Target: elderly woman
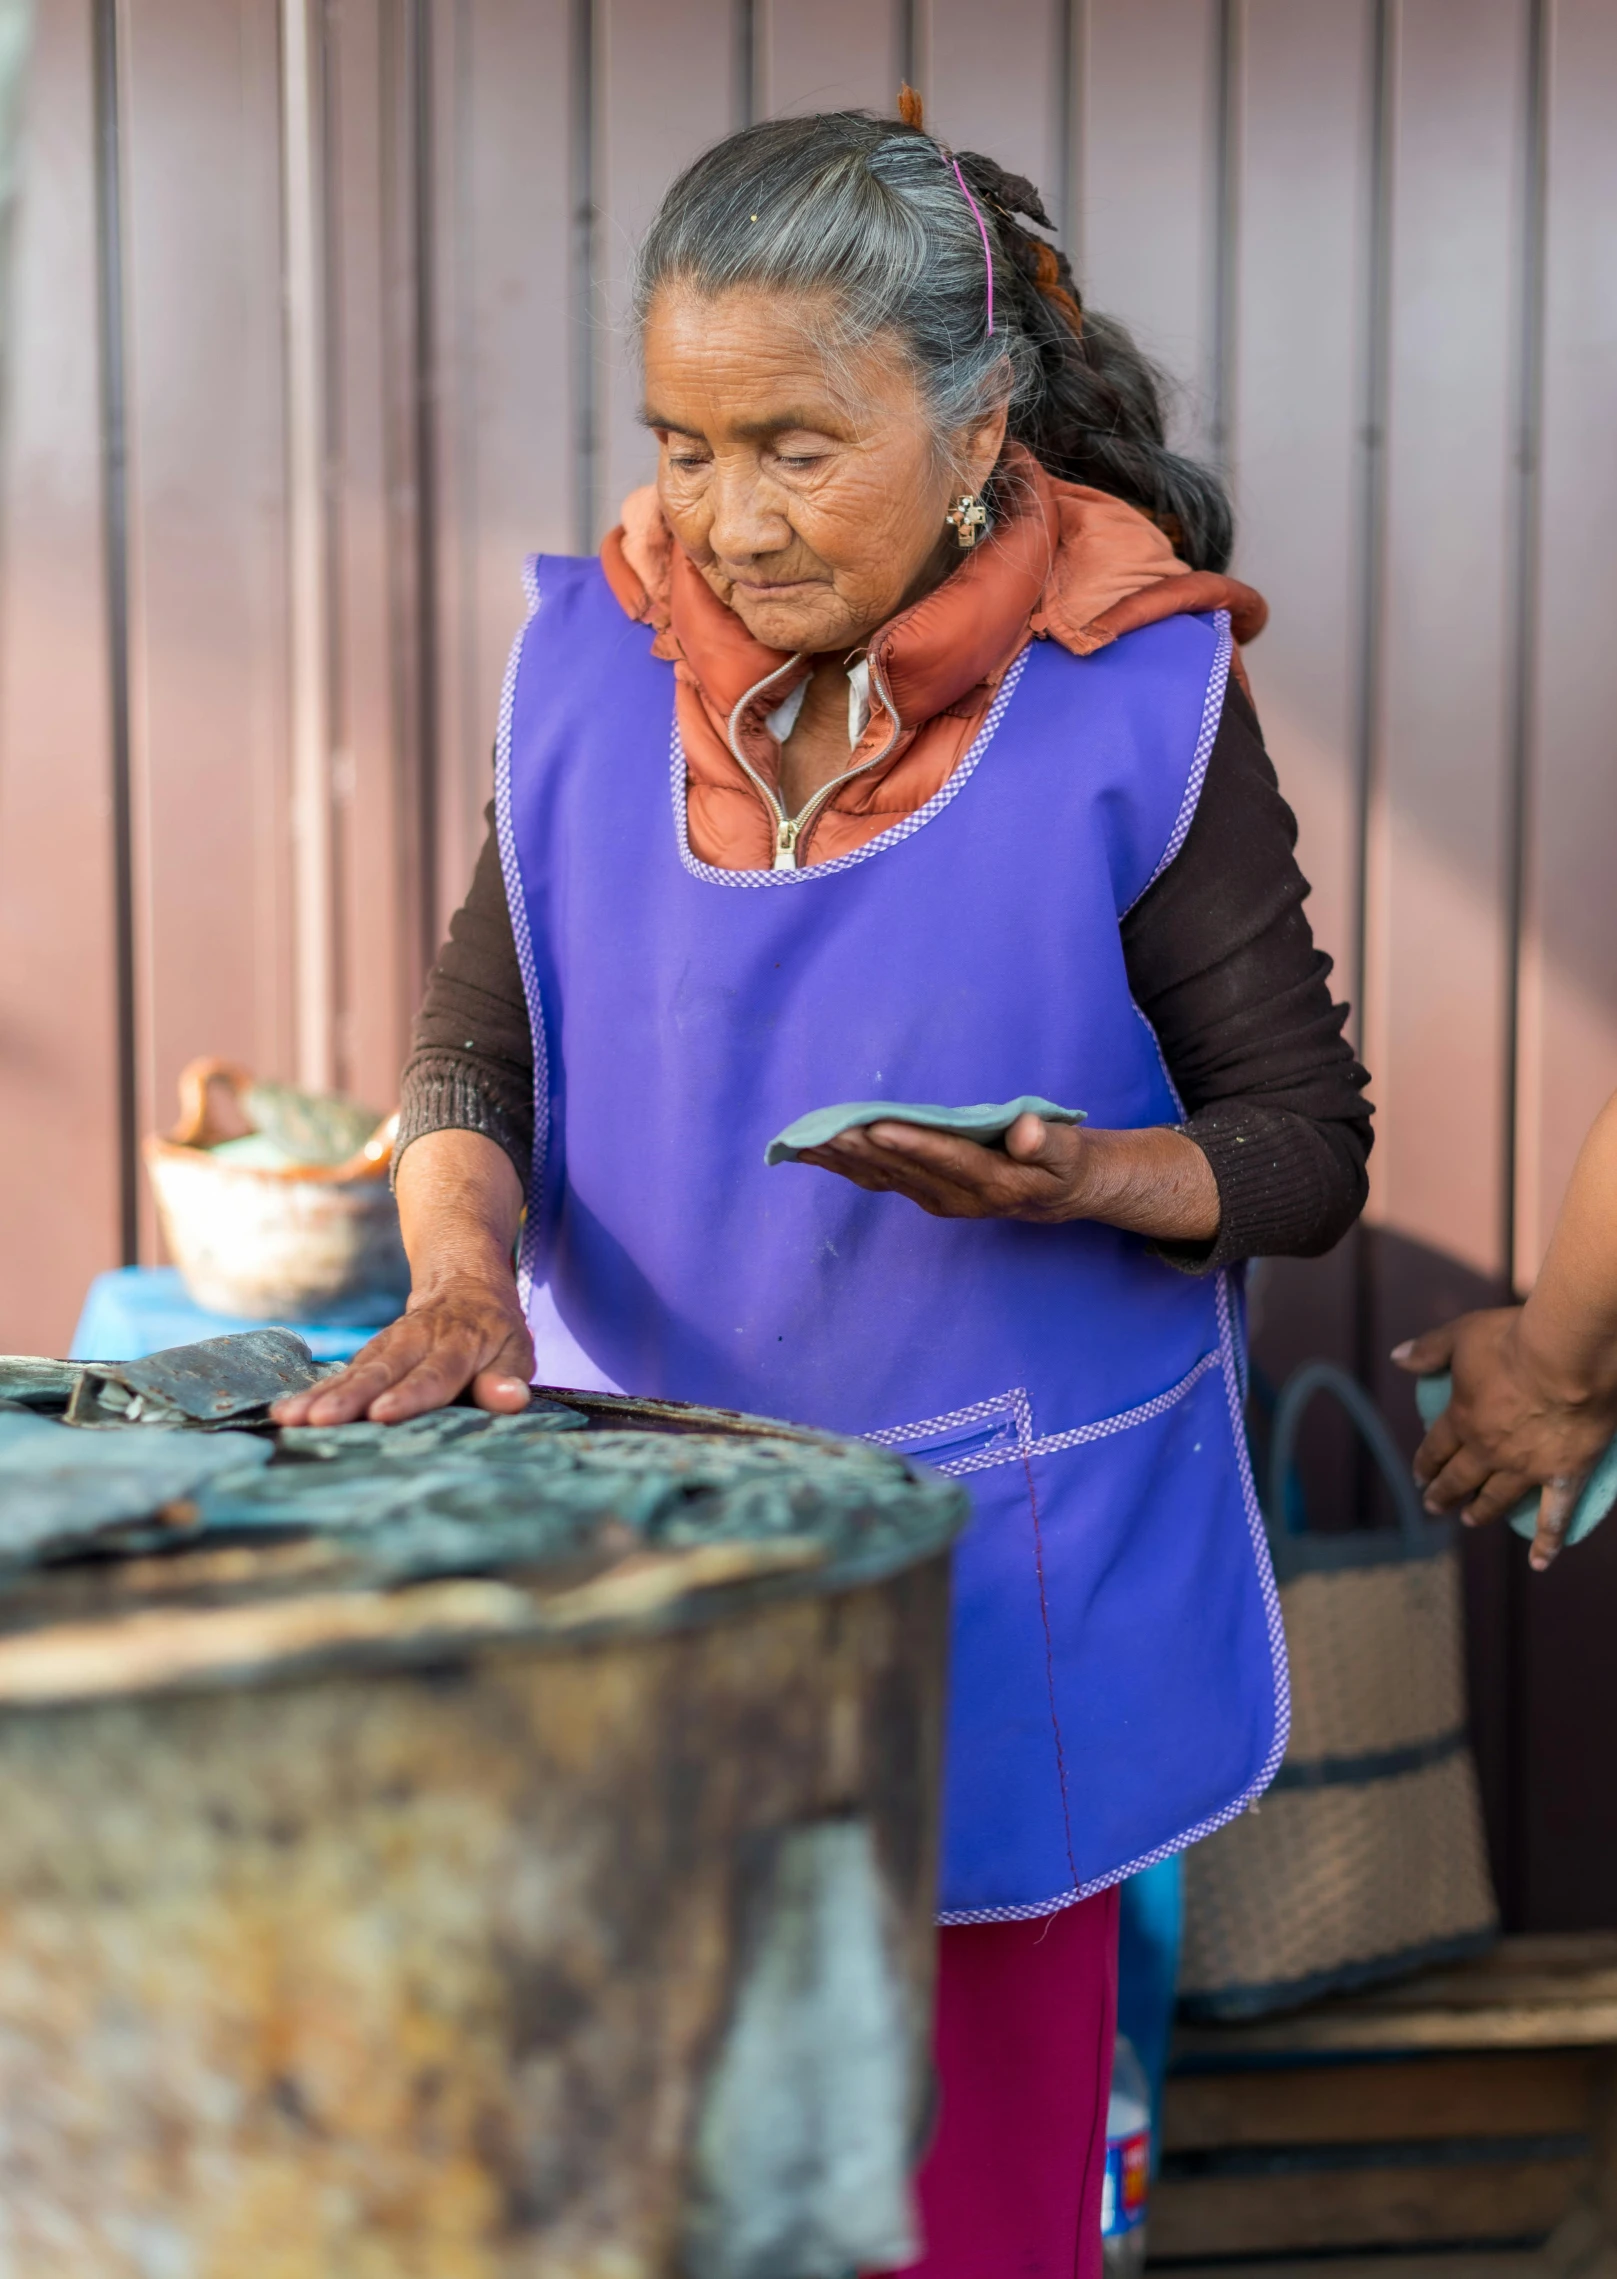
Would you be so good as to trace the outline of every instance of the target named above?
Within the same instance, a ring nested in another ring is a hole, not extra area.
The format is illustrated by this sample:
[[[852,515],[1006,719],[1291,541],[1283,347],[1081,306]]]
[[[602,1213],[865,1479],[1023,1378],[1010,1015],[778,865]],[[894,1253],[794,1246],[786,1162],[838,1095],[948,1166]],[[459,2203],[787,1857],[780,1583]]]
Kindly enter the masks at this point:
[[[672,187],[641,251],[638,312],[658,485],[630,499],[599,560],[539,560],[501,711],[495,834],[432,983],[405,1092],[398,1196],[415,1278],[408,1314],[290,1417],[401,1419],[464,1392],[491,1409],[521,1405],[531,1379],[731,1405],[885,1440],[970,1481],[976,1515],[959,1548],[941,1905],[940,2120],[921,2180],[927,2274],[1089,2273],[1097,2264],[1118,1879],[1215,1828],[1261,1790],[1284,1749],[1287,1692],[1277,1610],[1244,1451],[1240,1262],[1253,1253],[1325,1250],[1361,1207],[1369,1112],[1305,922],[1293,837],[1231,649],[1263,604],[1225,577],[1230,515],[1215,480],[1166,450],[1154,378],[1118,325],[1083,311],[1030,184],[927,136],[912,98],[900,122],[841,114],[758,125],[711,150]],[[853,1100],[966,1103],[1030,1095],[1085,1110],[1081,1126],[1023,1113],[999,1148],[888,1119],[766,1169],[765,1143],[806,1109]]]

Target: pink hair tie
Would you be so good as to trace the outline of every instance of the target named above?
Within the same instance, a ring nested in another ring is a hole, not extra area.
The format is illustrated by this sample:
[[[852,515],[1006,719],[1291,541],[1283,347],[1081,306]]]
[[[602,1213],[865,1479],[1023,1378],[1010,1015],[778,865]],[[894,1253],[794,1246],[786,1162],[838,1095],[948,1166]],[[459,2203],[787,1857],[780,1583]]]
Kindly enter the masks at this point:
[[[964,198],[977,223],[984,247],[986,275],[986,327],[988,336],[992,336],[994,328],[994,278],[991,243],[985,220],[967,185],[959,163],[952,153],[947,153],[947,161],[955,174]]]

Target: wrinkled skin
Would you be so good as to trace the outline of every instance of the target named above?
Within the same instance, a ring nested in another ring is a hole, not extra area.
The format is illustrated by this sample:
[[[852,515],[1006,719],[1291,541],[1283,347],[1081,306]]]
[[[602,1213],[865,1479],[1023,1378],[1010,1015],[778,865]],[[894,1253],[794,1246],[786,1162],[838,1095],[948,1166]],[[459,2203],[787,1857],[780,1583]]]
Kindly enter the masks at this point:
[[[670,286],[653,303],[645,330],[646,422],[658,442],[658,497],[673,534],[718,597],[768,646],[817,658],[802,714],[783,751],[781,788],[790,813],[848,766],[845,665],[876,630],[944,579],[960,553],[944,516],[955,495],[983,487],[1004,445],[1005,405],[937,447],[912,373],[893,343],[884,341],[830,369],[815,336],[828,312],[750,289],[712,299]]]
[[[779,301],[756,291],[736,291],[716,301],[670,288],[654,303],[645,332],[646,421],[657,441],[659,499],[674,535],[719,597],[765,645],[833,657],[858,646],[901,608],[942,580],[959,549],[943,515],[958,489],[980,489],[1000,455],[1006,426],[1005,407],[953,439],[948,458],[936,448],[913,376],[893,345],[881,344],[851,359],[846,376],[833,377],[805,322],[782,322]]]
[[[646,421],[658,441],[658,493],[674,535],[715,591],[761,642],[816,659],[802,715],[782,754],[782,791],[790,812],[848,766],[846,663],[887,620],[938,584],[960,556],[944,512],[960,491],[980,491],[1004,446],[1005,405],[939,443],[908,365],[891,340],[831,363],[816,344],[818,308],[749,289],[708,300],[670,287],[655,302],[645,331]],[[400,1163],[397,1193],[414,1286],[406,1315],[371,1342],[340,1376],[277,1407],[281,1422],[399,1421],[462,1395],[493,1411],[521,1408],[534,1362],[510,1264],[523,1196],[504,1151],[477,1133],[442,1131],[415,1140]],[[1007,1136],[1006,1152],[892,1122],[845,1135],[802,1161],[940,1216],[1013,1218],[1052,1223],[1090,1216],[1162,1240],[1203,1243],[1217,1233],[1220,1201],[1209,1163],[1193,1142],[1177,1131],[1110,1132],[1052,1126],[1025,1115]]]
[[[1415,1470],[1433,1512],[1459,1511],[1471,1525],[1502,1517],[1535,1487],[1541,1498],[1530,1564],[1542,1572],[1557,1555],[1591,1470],[1617,1430],[1617,1100],[1616,1095],[1602,1110],[1584,1141],[1535,1286],[1524,1305],[1469,1314],[1395,1349],[1392,1359],[1416,1376],[1451,1368],[1454,1396],[1417,1451]]]
[[[339,1375],[277,1404],[272,1414],[283,1425],[334,1425],[362,1418],[395,1424],[468,1394],[477,1406],[496,1413],[525,1409],[534,1362],[532,1344],[519,1302],[511,1261],[523,1204],[521,1185],[506,1152],[480,1134],[446,1129],[426,1135],[408,1149],[398,1168],[397,1189],[401,1226],[412,1267],[412,1292],[405,1315],[373,1338]]]
[[[882,1122],[848,1131],[822,1147],[804,1152],[799,1161],[837,1172],[869,1192],[901,1194],[934,1217],[1007,1218],[1047,1224],[1094,1218],[1164,1240],[1193,1244],[1210,1239],[1218,1224],[1217,1190],[1204,1155],[1181,1134],[1167,1130],[1116,1132],[1050,1123],[1026,1112],[1006,1132],[1004,1154],[967,1139],[899,1122]]]

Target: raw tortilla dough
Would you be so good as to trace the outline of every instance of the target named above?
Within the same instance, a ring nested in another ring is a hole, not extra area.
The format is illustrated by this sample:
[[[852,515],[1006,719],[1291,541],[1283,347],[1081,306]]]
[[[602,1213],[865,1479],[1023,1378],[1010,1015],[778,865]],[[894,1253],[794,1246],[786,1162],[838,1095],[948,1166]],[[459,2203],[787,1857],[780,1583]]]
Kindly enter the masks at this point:
[[[954,1107],[886,1101],[844,1103],[809,1112],[785,1128],[769,1143],[764,1160],[769,1165],[796,1160],[804,1151],[821,1145],[845,1131],[887,1119],[940,1130],[991,1146],[997,1145],[1022,1113],[1032,1113],[1052,1122],[1071,1125],[1085,1120],[1084,1112],[1064,1107],[1038,1096],[1026,1095],[1004,1103]]]

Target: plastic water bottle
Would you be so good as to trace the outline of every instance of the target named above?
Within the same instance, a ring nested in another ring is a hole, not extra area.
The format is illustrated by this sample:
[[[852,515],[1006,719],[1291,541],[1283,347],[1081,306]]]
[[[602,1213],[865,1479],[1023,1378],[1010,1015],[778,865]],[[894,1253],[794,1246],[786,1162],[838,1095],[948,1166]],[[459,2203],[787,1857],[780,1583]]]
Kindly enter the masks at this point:
[[[1150,2086],[1139,2059],[1126,2036],[1116,2040],[1107,2121],[1107,2139],[1102,2212],[1103,2254],[1107,2279],[1137,2279],[1144,2269],[1151,2156]]]

